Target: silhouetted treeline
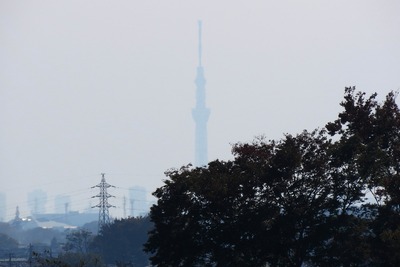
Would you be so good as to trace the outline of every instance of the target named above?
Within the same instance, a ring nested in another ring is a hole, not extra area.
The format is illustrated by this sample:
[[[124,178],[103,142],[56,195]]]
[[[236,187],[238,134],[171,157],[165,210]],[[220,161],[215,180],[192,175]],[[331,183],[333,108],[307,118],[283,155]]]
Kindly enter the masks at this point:
[[[10,224],[0,224],[0,258],[7,259],[12,256],[12,258],[26,258],[26,263],[35,266],[57,266],[61,267],[72,266],[98,267],[110,264],[121,266],[133,266],[142,267],[147,266],[149,262],[148,255],[143,251],[144,245],[147,239],[147,234],[152,226],[148,217],[138,217],[134,218],[118,219],[109,224],[104,226],[98,234],[91,231],[85,228],[71,229],[62,231],[53,229],[36,228],[28,230],[17,229]]]
[[[320,129],[295,135],[286,134],[281,140],[266,140],[261,138],[251,143],[239,143],[233,146],[234,159],[227,161],[216,160],[201,168],[184,167],[168,172],[164,186],[157,189],[154,194],[159,200],[151,209],[151,216],[154,226],[145,249],[152,254],[151,261],[155,266],[261,266],[364,266],[400,266],[400,112],[395,100],[397,95],[391,91],[382,103],[377,102],[375,94],[369,96],[352,88],[346,88],[342,108],[337,119]],[[268,123],[268,115],[264,121],[259,123]]]

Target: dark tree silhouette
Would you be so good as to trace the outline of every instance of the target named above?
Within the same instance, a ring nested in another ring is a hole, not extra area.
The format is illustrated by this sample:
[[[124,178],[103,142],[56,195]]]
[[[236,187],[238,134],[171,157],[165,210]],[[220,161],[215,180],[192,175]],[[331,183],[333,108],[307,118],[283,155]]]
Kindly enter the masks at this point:
[[[143,246],[147,239],[147,234],[150,230],[152,226],[148,217],[139,217],[135,218],[131,218],[123,219],[119,219],[108,225],[103,226],[101,231],[98,236],[94,239],[93,245],[102,256],[105,262],[111,264],[117,263],[120,265],[147,266],[149,261],[148,256],[143,250]]]
[[[399,248],[400,154],[400,114],[395,101],[395,93],[389,93],[382,105],[375,100],[376,94],[366,97],[365,93],[356,93],[354,88],[346,88],[344,100],[341,105],[344,109],[337,120],[327,124],[325,129],[287,136],[277,141],[257,140],[250,144],[237,144],[233,146],[234,161],[214,161],[201,168],[184,167],[166,173],[168,177],[164,186],[157,189],[154,194],[159,200],[151,209],[151,219],[155,224],[146,245],[146,251],[152,253],[151,262],[158,266],[265,266],[266,262],[273,266],[301,266],[306,263],[311,266],[399,266]],[[368,199],[370,195],[374,197],[373,203]]]

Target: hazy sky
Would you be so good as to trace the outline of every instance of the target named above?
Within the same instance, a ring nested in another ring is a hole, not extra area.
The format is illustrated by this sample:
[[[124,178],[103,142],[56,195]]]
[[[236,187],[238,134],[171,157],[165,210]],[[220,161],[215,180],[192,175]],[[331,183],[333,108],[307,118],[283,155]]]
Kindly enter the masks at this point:
[[[12,218],[18,204],[23,217],[29,215],[27,193],[36,189],[47,190],[48,211],[52,213],[55,196],[61,193],[71,195],[70,209],[81,211],[97,201],[90,197],[98,192],[88,188],[100,182],[100,173],[105,172],[107,181],[118,187],[110,192],[117,197],[109,201],[119,208],[110,211],[113,216],[122,216],[122,196],[130,196],[127,188],[137,185],[145,187],[149,194],[162,183],[164,171],[194,162],[194,123],[190,112],[195,104],[195,80],[197,61],[197,20],[203,20],[203,64],[207,81],[207,104],[211,111],[208,127],[209,159],[230,159],[231,143],[250,141],[256,136],[264,135],[269,139],[281,138],[283,133],[295,133],[320,127],[337,117],[345,86],[354,86],[369,93],[378,92],[381,100],[388,91],[400,89],[400,1],[336,0],[294,1],[171,0],[89,1],[75,0],[27,1],[0,0],[0,191],[7,194],[7,217]]]

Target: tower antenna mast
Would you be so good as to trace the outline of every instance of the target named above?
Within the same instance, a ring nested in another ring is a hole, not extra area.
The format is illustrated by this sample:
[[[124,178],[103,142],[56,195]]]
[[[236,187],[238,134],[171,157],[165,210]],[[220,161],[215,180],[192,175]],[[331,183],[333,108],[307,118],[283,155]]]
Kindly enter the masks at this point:
[[[199,41],[198,46],[198,52],[199,62],[199,66],[202,66],[202,41],[201,43],[202,39],[202,21],[200,20],[198,21],[199,33],[198,31],[199,38],[198,43]]]
[[[102,177],[101,182],[97,185],[96,185],[91,188],[96,188],[96,187],[100,188],[100,192],[98,195],[91,197],[94,198],[99,198],[99,204],[96,205],[91,208],[99,208],[98,229],[98,231],[100,231],[102,227],[106,225],[111,223],[110,217],[109,214],[109,208],[116,207],[108,203],[108,198],[114,197],[116,196],[110,195],[107,191],[107,189],[111,187],[115,188],[115,186],[108,184],[105,179],[105,173],[101,173]]]

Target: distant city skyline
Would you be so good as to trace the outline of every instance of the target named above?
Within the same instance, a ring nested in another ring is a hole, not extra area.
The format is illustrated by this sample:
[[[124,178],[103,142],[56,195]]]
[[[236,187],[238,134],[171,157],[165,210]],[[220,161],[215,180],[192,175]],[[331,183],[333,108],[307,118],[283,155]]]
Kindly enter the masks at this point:
[[[93,199],[93,195],[87,198],[87,203],[80,203],[87,208],[79,209],[73,209],[78,203],[72,199],[70,195],[63,194],[61,195],[54,195],[54,198],[47,198],[48,195],[52,196],[52,194],[40,189],[36,189],[28,193],[26,197],[27,201],[20,200],[21,203],[26,203],[30,207],[30,211],[20,212],[19,216],[22,218],[38,215],[53,214],[73,214],[79,211],[86,214],[91,213],[99,214],[99,209],[94,207],[93,203],[97,203],[99,199]],[[116,198],[111,199],[110,203],[117,206],[109,209],[112,218],[122,218],[123,210],[124,192],[127,192],[129,196],[126,208],[128,212],[126,212],[125,217],[131,217],[144,216],[149,212],[150,208],[154,201],[148,200],[147,197],[148,193],[145,187],[136,185],[127,189],[121,188],[116,189],[112,193],[117,191]],[[16,208],[20,206],[11,207],[6,203],[7,195],[0,192],[0,221],[9,221],[14,219]],[[87,189],[86,193],[83,192],[86,196],[97,192]],[[112,214],[119,214],[118,217]],[[54,202],[54,206],[50,204]]]

